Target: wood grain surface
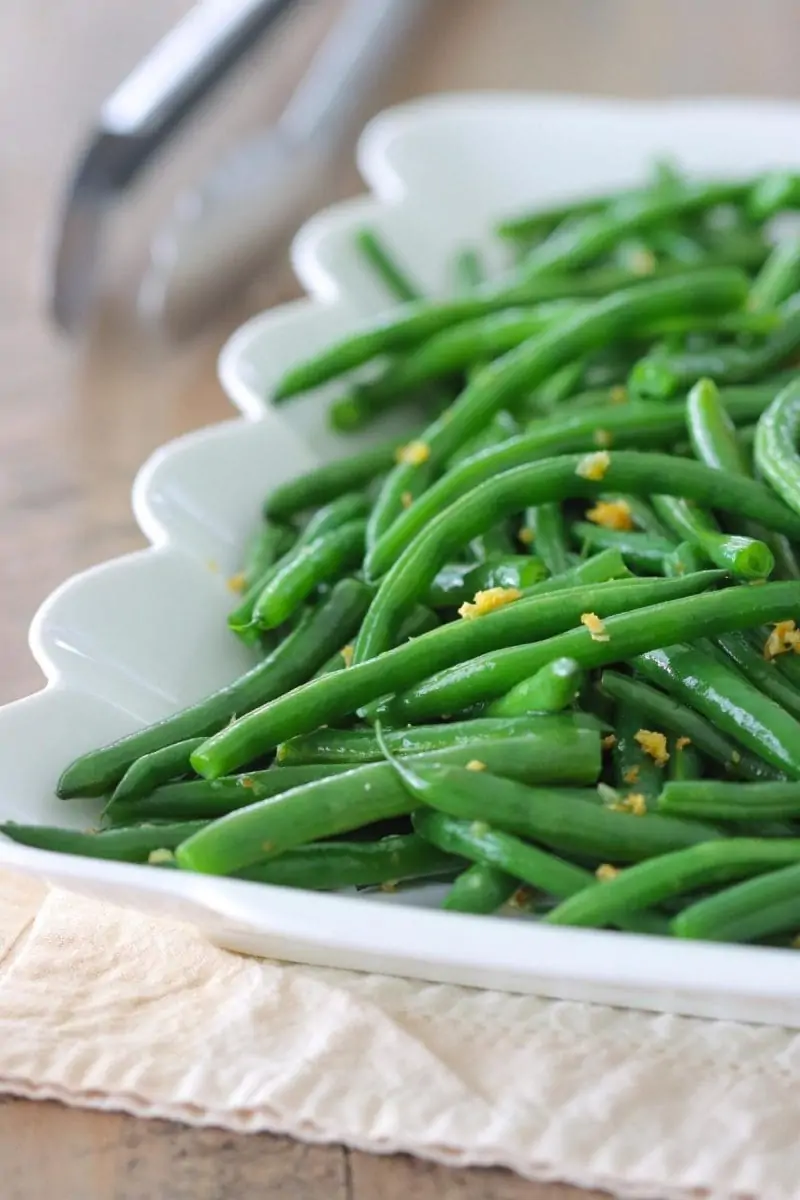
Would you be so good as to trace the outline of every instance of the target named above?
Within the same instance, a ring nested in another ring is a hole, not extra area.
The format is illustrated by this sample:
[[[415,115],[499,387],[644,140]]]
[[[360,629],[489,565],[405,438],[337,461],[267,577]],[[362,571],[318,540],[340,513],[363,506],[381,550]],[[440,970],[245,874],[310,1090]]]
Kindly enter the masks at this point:
[[[78,569],[143,544],[130,514],[129,491],[134,470],[154,447],[181,432],[230,415],[215,378],[214,359],[225,336],[244,316],[298,292],[284,262],[275,265],[246,296],[189,345],[174,346],[134,326],[130,302],[149,231],[180,183],[196,175],[233,138],[270,120],[339,6],[337,0],[306,3],[191,127],[115,216],[104,259],[104,296],[91,330],[81,344],[66,343],[49,327],[45,315],[48,242],[65,176],[102,98],[189,4],[186,0],[1,0],[0,22],[0,703],[40,687],[41,677],[24,640],[32,611],[58,582]],[[711,93],[796,95],[799,90],[800,7],[792,0],[520,0],[430,0],[429,14],[374,99],[373,108],[426,92],[459,88],[517,88],[650,96]],[[334,1147],[304,1146],[279,1137],[250,1137],[7,1099],[0,1102],[0,1192],[5,1200],[33,1200],[55,1194],[62,1200],[244,1200],[261,1195],[300,1200],[560,1200],[587,1194],[565,1186],[529,1184],[501,1171],[452,1171],[403,1158],[376,1158]],[[359,190],[349,155],[326,183],[330,200]]]

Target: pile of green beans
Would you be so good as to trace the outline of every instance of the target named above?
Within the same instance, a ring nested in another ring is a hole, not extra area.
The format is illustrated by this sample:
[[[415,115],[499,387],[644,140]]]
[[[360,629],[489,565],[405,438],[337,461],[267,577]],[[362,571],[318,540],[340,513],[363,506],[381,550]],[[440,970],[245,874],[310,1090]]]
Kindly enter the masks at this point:
[[[447,271],[455,295],[429,298],[375,229],[360,230],[355,246],[389,308],[360,330],[293,367],[276,385],[274,404],[338,380],[330,421],[341,432],[378,422],[387,409],[406,410],[410,432],[315,469],[271,490],[233,586],[241,592],[228,624],[255,656],[247,674],[178,714],[75,758],[57,783],[60,798],[96,797],[97,827],[89,831],[5,824],[4,835],[40,849],[234,877],[251,884],[329,891],[444,882],[446,910],[485,915],[512,907],[532,920],[663,936],[788,944],[800,930],[800,484],[800,241],[771,244],[771,218],[800,204],[800,178],[782,173],[741,181],[693,182],[663,164],[641,187],[505,218],[494,232],[514,253],[515,267],[493,280],[477,247],[461,245]]]

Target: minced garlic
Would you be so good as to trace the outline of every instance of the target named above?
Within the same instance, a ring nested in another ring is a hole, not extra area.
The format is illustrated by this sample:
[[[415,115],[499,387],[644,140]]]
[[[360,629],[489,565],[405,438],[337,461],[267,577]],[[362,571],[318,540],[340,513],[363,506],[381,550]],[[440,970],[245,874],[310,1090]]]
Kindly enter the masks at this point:
[[[227,581],[227,585],[230,590],[236,593],[244,593],[246,582],[245,576],[243,572],[240,572],[230,577]]]
[[[602,527],[619,531],[628,531],[634,529],[634,522],[629,504],[623,499],[612,501],[599,501],[591,508],[586,511],[585,515],[588,520]]]
[[[487,767],[486,763],[478,759],[471,759],[466,765],[467,770],[478,772],[485,771]]]
[[[619,869],[610,864],[605,863],[598,866],[595,871],[595,875],[598,881],[603,882],[607,882],[616,878],[620,874]]]
[[[640,766],[636,764],[630,767],[624,772],[623,777],[624,782],[632,785],[638,781],[640,773]]]
[[[518,538],[521,543],[526,546],[530,546],[534,540],[534,533],[529,527],[522,527],[519,532]]]
[[[800,632],[797,628],[794,620],[785,620],[775,624],[765,643],[763,651],[765,659],[770,660],[782,654],[790,652],[800,653]]]
[[[410,491],[406,491],[401,494],[401,503],[404,508],[408,508],[412,505],[413,501],[413,495]]]
[[[352,664],[354,653],[354,647],[351,643],[343,647],[340,652],[346,668],[349,668]]]
[[[692,739],[686,736],[682,736],[677,738],[676,743],[676,749],[682,750],[686,747],[692,743]]]
[[[485,615],[519,599],[523,595],[519,588],[512,588],[495,587],[477,592],[472,602],[464,602],[458,610],[460,616],[465,619],[473,619]]]
[[[429,459],[430,455],[430,448],[428,444],[422,441],[412,441],[401,447],[396,451],[395,458],[398,463],[409,465],[421,465]]]
[[[622,404],[628,402],[628,393],[626,388],[620,384],[611,388],[609,394],[609,401],[613,404]]]
[[[603,622],[595,613],[588,612],[581,615],[580,621],[588,630],[593,641],[602,642],[609,642],[610,638]]]
[[[657,766],[662,767],[668,762],[670,756],[667,747],[667,740],[664,733],[641,729],[634,734],[634,739],[643,750],[647,754],[654,760]]]
[[[610,455],[607,450],[601,450],[583,456],[579,461],[575,471],[577,475],[588,480],[598,482],[605,477],[611,462]]]
[[[617,738],[615,734],[611,733],[602,738],[601,745],[602,749],[606,750],[611,749],[617,744]]]
[[[599,428],[594,431],[592,439],[596,446],[604,448],[610,448],[613,443],[613,435],[610,430]]]

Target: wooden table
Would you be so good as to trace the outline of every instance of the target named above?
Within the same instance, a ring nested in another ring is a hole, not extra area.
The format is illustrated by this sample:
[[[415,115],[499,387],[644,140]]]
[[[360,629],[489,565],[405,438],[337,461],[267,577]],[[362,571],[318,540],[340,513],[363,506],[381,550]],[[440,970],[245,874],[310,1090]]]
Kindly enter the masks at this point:
[[[0,322],[0,703],[37,689],[42,679],[26,648],[25,631],[36,605],[69,573],[142,544],[129,510],[129,489],[134,470],[153,448],[178,433],[230,415],[213,372],[215,356],[226,334],[245,316],[298,291],[284,265],[268,274],[250,294],[189,346],[165,347],[134,329],[130,316],[132,286],[152,221],[180,180],[197,171],[232,135],[265,123],[274,113],[336,8],[334,0],[307,6],[205,116],[121,211],[109,245],[105,300],[83,345],[66,344],[44,318],[45,245],[64,175],[102,97],[188,4],[188,0],[138,0],[134,5],[92,0],[4,0],[0,7]],[[717,92],[796,95],[800,12],[791,0],[563,0],[431,0],[430,15],[375,100],[375,107],[436,89],[503,87],[639,95]],[[4,1200],[30,1200],[52,1194],[64,1200],[209,1200],[279,1195],[287,1200],[456,1200],[515,1200],[586,1194],[567,1187],[528,1184],[500,1171],[451,1171],[403,1158],[380,1159],[334,1147],[309,1147],[269,1135],[249,1138],[7,1099],[0,1102],[0,1186]],[[331,200],[359,190],[349,160],[328,182]]]

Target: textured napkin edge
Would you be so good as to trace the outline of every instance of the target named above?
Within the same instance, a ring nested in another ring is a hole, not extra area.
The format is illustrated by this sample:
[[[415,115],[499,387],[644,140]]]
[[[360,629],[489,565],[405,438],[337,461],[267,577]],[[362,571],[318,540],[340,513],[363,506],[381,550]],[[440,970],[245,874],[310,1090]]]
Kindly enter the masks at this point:
[[[302,1143],[336,1146],[384,1157],[403,1154],[450,1168],[503,1168],[533,1183],[562,1184],[593,1191],[606,1191],[623,1200],[756,1200],[739,1192],[717,1191],[712,1183],[675,1188],[645,1181],[635,1183],[615,1176],[571,1170],[549,1161],[535,1164],[491,1147],[478,1150],[461,1147],[421,1144],[414,1140],[360,1138],[328,1130],[315,1123],[293,1121],[263,1110],[235,1109],[222,1111],[185,1104],[157,1104],[131,1093],[109,1093],[96,1090],[68,1090],[53,1084],[35,1084],[25,1079],[0,1076],[0,1094],[38,1102],[51,1101],[70,1107],[106,1113],[122,1113],[141,1119],[169,1121],[197,1128],[219,1128],[241,1135],[266,1134],[289,1137]]]

